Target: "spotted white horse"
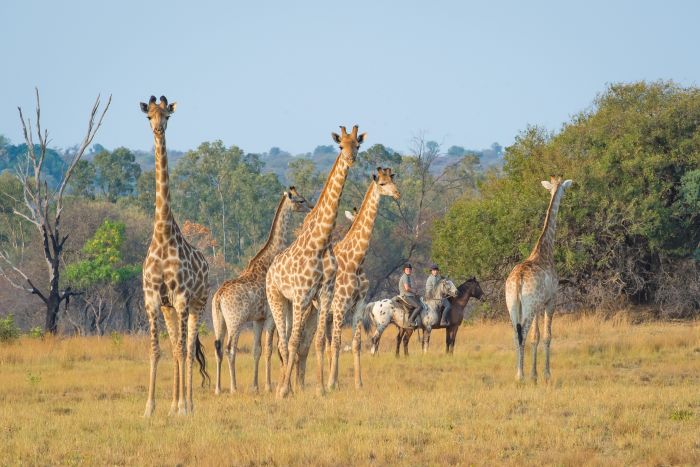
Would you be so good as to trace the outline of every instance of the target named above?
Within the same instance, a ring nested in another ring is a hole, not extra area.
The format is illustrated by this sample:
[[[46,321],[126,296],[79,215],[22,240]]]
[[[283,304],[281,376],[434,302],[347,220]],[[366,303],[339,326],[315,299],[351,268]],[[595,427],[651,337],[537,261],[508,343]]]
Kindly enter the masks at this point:
[[[376,328],[371,338],[371,354],[374,355],[378,350],[379,342],[383,332],[392,323],[400,329],[413,330],[417,328],[409,323],[409,313],[400,304],[398,296],[394,298],[371,302],[366,305],[362,313],[362,321],[365,332],[369,333],[372,325]],[[439,323],[440,316],[435,307],[438,302],[431,300],[427,302],[421,298],[422,307],[420,317],[421,326],[419,328],[430,330]],[[438,283],[437,290],[441,298],[457,296],[458,290],[452,281],[447,278],[442,278]],[[423,353],[427,352],[427,345],[422,345]],[[397,355],[399,344],[397,342]]]

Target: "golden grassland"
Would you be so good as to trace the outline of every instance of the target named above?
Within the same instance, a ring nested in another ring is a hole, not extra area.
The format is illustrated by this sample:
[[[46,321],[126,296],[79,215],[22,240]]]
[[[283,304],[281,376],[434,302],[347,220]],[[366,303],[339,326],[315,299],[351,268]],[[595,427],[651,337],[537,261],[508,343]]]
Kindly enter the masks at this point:
[[[624,319],[604,321],[594,317],[555,317],[552,359],[553,378],[550,384],[516,383],[511,330],[507,323],[479,323],[461,327],[454,356],[443,355],[444,331],[434,331],[430,354],[420,355],[414,335],[409,359],[393,357],[394,330],[386,331],[379,356],[371,357],[363,351],[364,389],[354,390],[351,353],[341,356],[341,389],[320,398],[315,391],[315,357],[310,354],[306,389],[281,402],[267,393],[253,394],[249,389],[251,378],[250,334],[243,336],[239,345],[239,393],[215,396],[212,389],[196,389],[194,417],[169,417],[172,364],[167,339],[162,339],[164,358],[160,361],[156,412],[151,420],[142,418],[146,397],[148,346],[145,336],[116,336],[35,340],[27,338],[0,347],[0,464],[201,465],[224,464],[236,465],[463,464],[553,464],[566,465],[655,464],[700,464],[700,323],[652,323],[633,325]],[[214,374],[212,337],[205,338],[209,372]],[[228,388],[228,372],[224,369],[224,387]]]

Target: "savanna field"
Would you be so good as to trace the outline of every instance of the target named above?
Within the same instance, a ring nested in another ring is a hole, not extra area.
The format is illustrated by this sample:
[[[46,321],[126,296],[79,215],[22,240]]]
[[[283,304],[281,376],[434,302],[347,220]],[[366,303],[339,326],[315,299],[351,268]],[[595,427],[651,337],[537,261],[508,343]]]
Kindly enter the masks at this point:
[[[156,414],[149,420],[143,419],[148,369],[148,348],[146,336],[111,335],[102,337],[33,339],[28,337],[0,346],[0,465],[137,465],[269,465],[502,464],[611,465],[615,464],[696,465],[700,462],[700,326],[699,322],[631,324],[626,318],[556,316],[553,328],[551,383],[515,383],[515,361],[510,324],[489,322],[465,325],[459,331],[454,357],[443,355],[443,331],[434,332],[429,355],[421,355],[414,335],[409,358],[393,357],[395,329],[385,333],[378,357],[363,352],[363,390],[354,390],[351,353],[341,355],[341,390],[319,397],[315,390],[315,356],[310,354],[306,389],[283,401],[268,393],[251,393],[251,333],[244,333],[239,344],[239,393],[215,396],[212,389],[196,388],[194,417],[169,417],[172,364],[167,338],[162,339],[163,357],[159,366]],[[214,374],[213,342],[211,335],[204,338],[209,373]],[[228,372],[224,363],[224,388],[228,390]],[[273,378],[277,377],[278,359],[274,357]],[[525,364],[529,376],[529,347]]]

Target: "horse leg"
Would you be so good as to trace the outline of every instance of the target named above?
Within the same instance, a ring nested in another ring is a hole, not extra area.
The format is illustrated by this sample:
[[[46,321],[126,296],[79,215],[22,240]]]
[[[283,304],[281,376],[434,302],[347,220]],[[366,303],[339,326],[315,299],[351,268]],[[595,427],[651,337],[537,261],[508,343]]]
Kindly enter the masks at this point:
[[[411,336],[413,332],[413,329],[408,329],[404,331],[403,340],[404,356],[408,358],[408,346]]]
[[[395,356],[398,357],[400,356],[400,347],[403,336],[404,331],[403,328],[399,328],[398,331],[396,338],[396,349]]]

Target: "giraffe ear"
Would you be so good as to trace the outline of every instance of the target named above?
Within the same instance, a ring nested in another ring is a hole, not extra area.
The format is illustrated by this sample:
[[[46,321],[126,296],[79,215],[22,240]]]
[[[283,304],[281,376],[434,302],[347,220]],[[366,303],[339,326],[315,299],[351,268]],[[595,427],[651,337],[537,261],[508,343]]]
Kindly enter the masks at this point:
[[[373,181],[375,181],[376,183],[377,179],[377,174],[373,174],[372,177]]]
[[[148,104],[141,102],[140,105],[141,111],[145,113],[148,113]]]
[[[567,189],[571,186],[573,182],[572,180],[568,179],[562,183],[562,187],[565,189]]]
[[[291,200],[292,199],[292,195],[291,192],[285,191],[284,194],[287,198]]]
[[[361,133],[357,138],[358,143],[361,144],[363,143],[367,133]]]
[[[341,140],[341,136],[334,132],[332,134],[332,138],[335,143],[340,144]]]
[[[167,108],[170,113],[174,113],[176,110],[177,104],[178,103],[174,102],[170,104],[169,104]]]
[[[354,221],[354,217],[355,217],[353,214],[346,210],[345,213],[346,218],[351,221]]]
[[[552,187],[552,184],[548,181],[543,181],[545,180],[541,181],[542,186],[546,189],[546,190],[551,191]]]

